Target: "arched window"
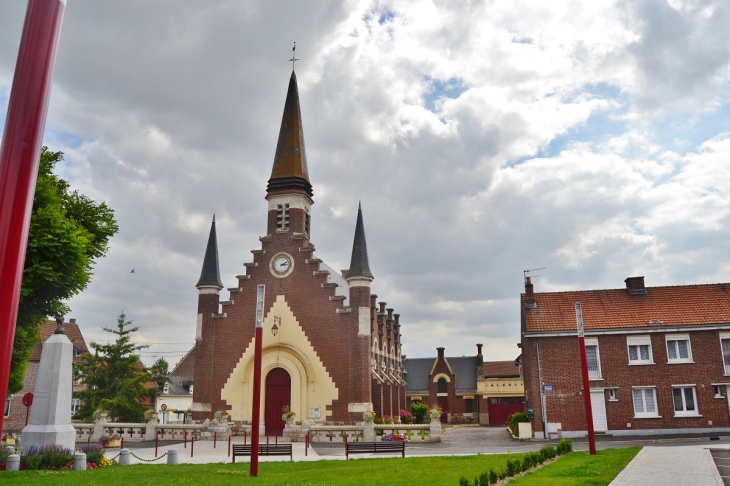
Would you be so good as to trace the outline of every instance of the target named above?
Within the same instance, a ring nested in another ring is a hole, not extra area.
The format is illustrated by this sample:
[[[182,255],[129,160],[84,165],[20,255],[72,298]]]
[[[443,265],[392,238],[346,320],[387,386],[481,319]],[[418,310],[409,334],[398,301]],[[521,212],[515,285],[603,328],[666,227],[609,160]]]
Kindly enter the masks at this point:
[[[447,382],[444,378],[440,378],[437,383],[437,389],[438,393],[447,393]]]

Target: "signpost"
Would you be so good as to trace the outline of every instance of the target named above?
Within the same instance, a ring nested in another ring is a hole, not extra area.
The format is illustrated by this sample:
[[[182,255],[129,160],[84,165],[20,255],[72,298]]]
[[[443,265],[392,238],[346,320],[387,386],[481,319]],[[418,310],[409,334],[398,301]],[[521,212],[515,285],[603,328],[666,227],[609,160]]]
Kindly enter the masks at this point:
[[[265,291],[265,285],[259,284],[257,288],[256,316],[255,327],[255,350],[254,373],[254,383],[252,413],[252,429],[251,450],[250,477],[258,477],[258,461],[260,425],[261,378],[262,358],[262,334]]]
[[[32,406],[34,396],[32,392],[28,392],[23,396],[22,401],[23,405],[26,406],[26,416],[25,425],[27,426],[28,422],[29,414],[30,407]]]
[[[583,392],[588,433],[590,455],[596,455],[595,437],[592,413],[592,409],[586,350],[585,346],[584,329],[582,311],[582,307],[580,302],[576,302],[575,306],[577,326],[581,363],[583,387]]]

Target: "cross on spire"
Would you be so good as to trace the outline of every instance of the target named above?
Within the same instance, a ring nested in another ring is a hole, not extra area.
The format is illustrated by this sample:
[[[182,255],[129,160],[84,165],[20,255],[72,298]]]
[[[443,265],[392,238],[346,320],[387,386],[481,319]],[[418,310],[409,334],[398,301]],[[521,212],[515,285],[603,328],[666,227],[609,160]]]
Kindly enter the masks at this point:
[[[300,60],[295,57],[296,43],[295,41],[292,49],[293,53],[292,57],[289,61],[293,62],[292,63],[292,68],[294,72],[295,61]]]

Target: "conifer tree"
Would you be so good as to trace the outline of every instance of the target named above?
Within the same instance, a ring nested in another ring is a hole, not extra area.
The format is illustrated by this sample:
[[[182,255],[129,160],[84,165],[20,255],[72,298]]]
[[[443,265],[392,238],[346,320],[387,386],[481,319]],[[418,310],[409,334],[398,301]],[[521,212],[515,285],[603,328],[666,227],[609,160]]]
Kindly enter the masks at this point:
[[[134,344],[131,339],[132,333],[138,331],[139,327],[130,327],[133,321],[127,321],[123,310],[117,318],[117,325],[115,329],[101,328],[117,336],[114,342],[107,344],[89,343],[94,353],[86,353],[81,356],[82,363],[78,364],[75,369],[76,378],[81,379],[87,388],[82,391],[74,392],[74,397],[81,399],[82,403],[75,417],[82,420],[91,420],[96,410],[108,411],[110,420],[121,422],[143,422],[145,411],[151,407],[145,402],[146,398],[156,395],[157,387],[145,387],[152,379],[150,372],[142,364],[136,352],[149,346]]]

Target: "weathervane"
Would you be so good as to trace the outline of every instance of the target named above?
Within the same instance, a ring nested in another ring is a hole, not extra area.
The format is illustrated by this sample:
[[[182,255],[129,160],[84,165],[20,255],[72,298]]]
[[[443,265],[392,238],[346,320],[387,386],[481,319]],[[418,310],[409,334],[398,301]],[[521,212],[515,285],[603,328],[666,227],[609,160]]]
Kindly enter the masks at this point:
[[[292,59],[288,60],[292,62],[292,68],[294,72],[295,61],[300,60],[295,57],[296,43],[295,41],[294,44],[292,51],[293,51]]]

